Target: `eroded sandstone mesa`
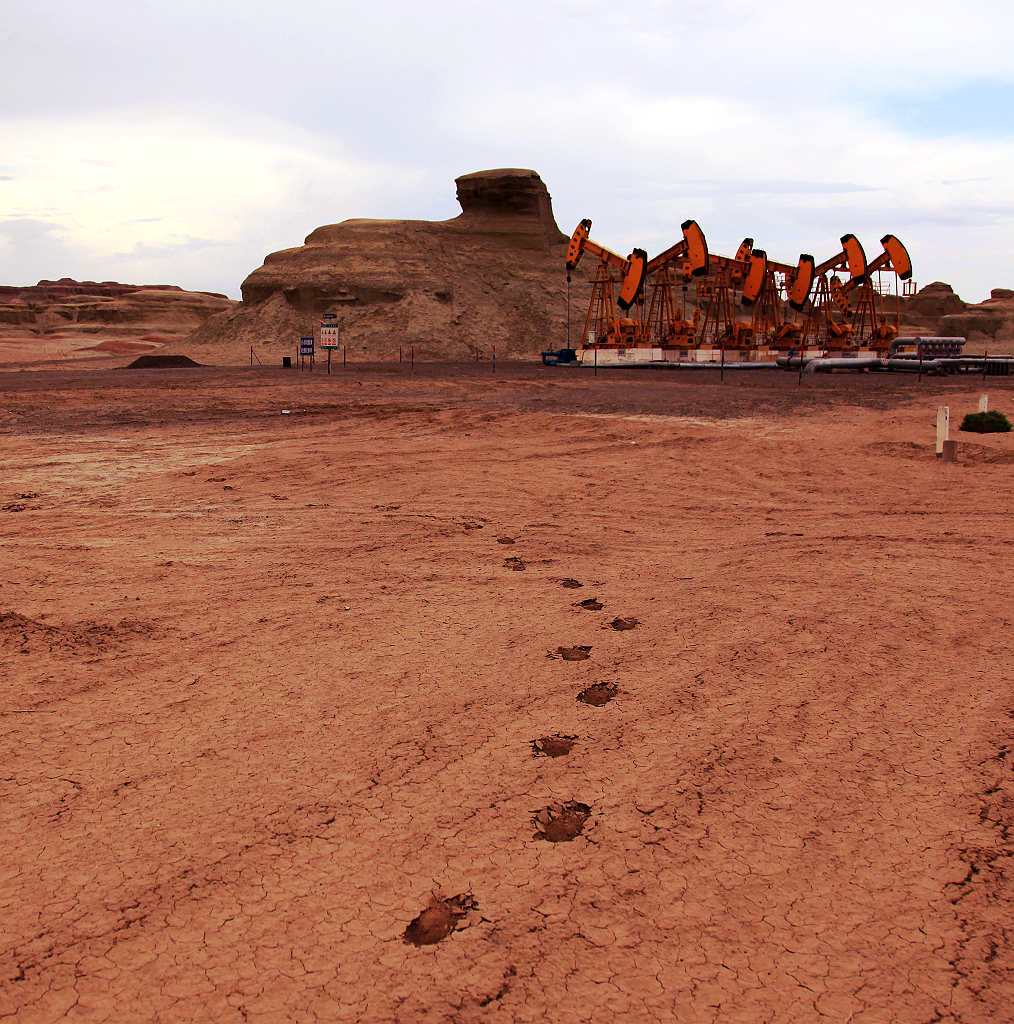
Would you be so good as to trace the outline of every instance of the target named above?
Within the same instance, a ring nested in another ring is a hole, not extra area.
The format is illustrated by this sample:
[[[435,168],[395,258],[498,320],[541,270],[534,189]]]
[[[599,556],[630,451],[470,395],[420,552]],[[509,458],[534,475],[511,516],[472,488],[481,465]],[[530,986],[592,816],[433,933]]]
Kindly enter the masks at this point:
[[[1014,351],[1014,290],[1003,288],[992,289],[990,298],[978,304],[965,303],[945,282],[933,282],[919,290],[915,296],[907,300],[903,309],[904,333],[967,337],[967,351],[999,350]]]
[[[344,341],[355,358],[386,358],[413,344],[421,357],[456,359],[489,354],[495,344],[498,356],[531,357],[547,346],[565,344],[567,315],[564,265],[567,237],[555,223],[549,191],[534,170],[506,168],[467,174],[456,179],[460,216],[444,221],[353,219],[315,229],[301,246],[271,254],[242,284],[243,302],[236,310],[211,319],[190,338],[197,343],[238,342],[289,350],[299,335],[310,332],[323,312],[335,312],[344,319]]]
[[[142,352],[179,342],[210,316],[236,305],[225,296],[215,293],[186,291],[173,285],[134,285],[108,281],[98,282],[62,278],[54,281],[44,280],[30,287],[0,286],[0,361],[16,356],[20,350],[38,350],[57,357],[66,357],[78,352]]]

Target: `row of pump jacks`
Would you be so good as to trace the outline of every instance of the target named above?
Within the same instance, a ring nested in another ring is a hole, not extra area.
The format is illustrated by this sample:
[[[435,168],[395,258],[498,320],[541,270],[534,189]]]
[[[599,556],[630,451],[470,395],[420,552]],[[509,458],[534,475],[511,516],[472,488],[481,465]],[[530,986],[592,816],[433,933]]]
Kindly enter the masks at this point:
[[[882,253],[869,262],[860,241],[852,233],[840,237],[841,250],[818,264],[812,255],[801,254],[796,266],[776,262],[746,237],[733,258],[710,254],[704,233],[695,220],[682,223],[683,239],[649,260],[644,249],[636,249],[625,259],[590,239],[591,220],[583,219],[571,236],[566,260],[568,295],[572,272],[586,253],[598,258],[581,344],[582,348],[634,348],[693,349],[704,348],[805,350],[809,345],[827,349],[886,351],[900,331],[900,305],[897,281],[904,282],[904,295],[914,294],[911,259],[904,245],[890,233],[881,239]],[[884,284],[883,274],[895,275],[893,317],[877,307],[892,290]],[[691,284],[695,291],[693,315],[688,317]],[[738,319],[735,300],[737,293],[739,309],[748,311],[748,319]]]

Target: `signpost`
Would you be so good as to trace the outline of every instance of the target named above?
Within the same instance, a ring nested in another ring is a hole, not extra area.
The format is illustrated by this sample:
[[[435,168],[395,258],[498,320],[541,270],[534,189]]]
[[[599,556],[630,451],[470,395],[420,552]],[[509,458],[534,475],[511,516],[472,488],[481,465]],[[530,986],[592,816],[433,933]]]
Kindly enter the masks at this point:
[[[341,322],[335,313],[324,313],[320,322],[320,347],[327,351],[327,373],[331,375],[331,363],[332,351],[341,347]]]
[[[949,406],[941,406],[937,408],[936,441],[936,453],[937,457],[942,457],[944,450],[944,443],[949,440]]]
[[[313,368],[314,352],[314,339],[312,335],[310,336],[301,336],[299,350],[300,358],[300,368],[303,369],[305,360],[308,356],[310,361],[310,367],[311,373]]]

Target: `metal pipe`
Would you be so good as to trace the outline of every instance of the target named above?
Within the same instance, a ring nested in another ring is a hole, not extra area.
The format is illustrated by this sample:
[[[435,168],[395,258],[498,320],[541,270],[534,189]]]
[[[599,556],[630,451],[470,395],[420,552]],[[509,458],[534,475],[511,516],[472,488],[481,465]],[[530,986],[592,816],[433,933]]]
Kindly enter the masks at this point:
[[[834,370],[852,370],[856,371],[879,370],[883,368],[883,361],[878,357],[849,358],[839,357],[822,357],[808,360],[805,365],[805,372],[809,373],[824,372],[830,372]]]
[[[924,359],[920,360],[900,358],[890,358],[883,361],[883,367],[888,370],[894,372],[923,373],[946,373],[947,369],[945,361],[938,359]]]

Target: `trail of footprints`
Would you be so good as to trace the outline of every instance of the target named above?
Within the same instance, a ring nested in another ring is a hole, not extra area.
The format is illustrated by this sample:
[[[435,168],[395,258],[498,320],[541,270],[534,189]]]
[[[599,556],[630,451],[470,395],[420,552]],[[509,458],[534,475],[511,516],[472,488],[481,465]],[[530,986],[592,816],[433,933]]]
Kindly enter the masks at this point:
[[[405,943],[418,947],[435,944],[446,938],[465,922],[478,914],[478,906],[471,891],[444,898],[434,893],[429,903],[406,928],[403,937]],[[548,805],[535,813],[532,820],[535,840],[555,843],[568,842],[580,835],[591,814],[591,806],[575,800]],[[555,758],[569,756],[580,737],[556,733],[530,740],[532,756]],[[616,697],[619,686],[614,682],[598,682],[584,688],[576,696],[577,701],[596,708],[602,708]],[[547,657],[567,661],[588,660],[592,649],[590,645],[561,646],[547,653]],[[641,623],[635,617],[616,617],[606,625],[617,631],[633,630]],[[595,597],[573,603],[573,607],[591,611],[601,611],[604,604]],[[517,556],[504,559],[504,567],[514,571],[523,571],[527,564]],[[553,581],[566,589],[576,589],[583,587],[581,582],[571,577]],[[503,545],[514,545],[514,538],[501,535],[495,541]]]

